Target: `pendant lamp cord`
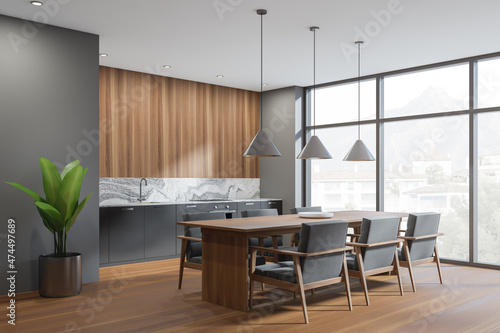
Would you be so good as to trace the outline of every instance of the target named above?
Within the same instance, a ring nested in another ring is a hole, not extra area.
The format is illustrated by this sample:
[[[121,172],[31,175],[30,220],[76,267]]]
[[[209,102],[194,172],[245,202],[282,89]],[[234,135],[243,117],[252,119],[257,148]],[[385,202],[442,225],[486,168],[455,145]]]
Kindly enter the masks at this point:
[[[360,140],[360,46],[362,42],[357,42],[358,46],[358,140]]]
[[[315,39],[316,29],[314,29],[313,32],[314,37],[313,40],[313,101],[314,105],[313,122],[314,126],[313,127],[313,134],[315,137],[315,132],[316,128],[315,128],[316,108],[316,101],[315,96],[316,98],[315,85],[315,73],[316,75],[315,68],[316,57],[315,54],[316,54]]]
[[[263,74],[263,16],[261,13],[261,59],[260,68],[261,66],[261,70],[260,91],[260,129],[261,131],[263,127],[262,122],[262,113],[263,105],[262,98]]]

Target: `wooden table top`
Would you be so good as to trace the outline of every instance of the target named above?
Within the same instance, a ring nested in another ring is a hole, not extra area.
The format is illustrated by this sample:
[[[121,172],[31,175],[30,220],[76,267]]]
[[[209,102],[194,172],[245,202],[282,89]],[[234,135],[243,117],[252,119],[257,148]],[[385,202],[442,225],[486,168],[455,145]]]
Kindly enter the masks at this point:
[[[393,216],[403,218],[408,217],[408,213],[383,212],[371,211],[335,211],[333,217],[325,219],[311,218],[300,218],[297,214],[259,217],[237,218],[202,221],[178,222],[177,224],[216,230],[221,230],[235,232],[248,233],[260,231],[266,231],[287,229],[294,228],[300,229],[302,223],[313,222],[331,221],[340,220],[351,223],[357,222],[361,222],[364,217],[389,216]]]

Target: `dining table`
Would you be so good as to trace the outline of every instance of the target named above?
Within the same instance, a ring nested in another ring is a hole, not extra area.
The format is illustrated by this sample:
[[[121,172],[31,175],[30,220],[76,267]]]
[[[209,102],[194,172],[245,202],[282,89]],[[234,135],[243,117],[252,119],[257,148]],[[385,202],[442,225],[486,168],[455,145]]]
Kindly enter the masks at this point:
[[[248,311],[249,263],[249,238],[266,236],[290,234],[299,232],[303,223],[341,220],[349,223],[349,227],[359,233],[363,218],[370,218],[382,216],[393,216],[405,219],[409,214],[403,213],[355,210],[357,211],[334,211],[332,217],[320,219],[316,218],[302,218],[297,214],[212,220],[204,221],[177,222],[179,225],[197,227],[201,227],[202,237],[202,300],[236,310]]]

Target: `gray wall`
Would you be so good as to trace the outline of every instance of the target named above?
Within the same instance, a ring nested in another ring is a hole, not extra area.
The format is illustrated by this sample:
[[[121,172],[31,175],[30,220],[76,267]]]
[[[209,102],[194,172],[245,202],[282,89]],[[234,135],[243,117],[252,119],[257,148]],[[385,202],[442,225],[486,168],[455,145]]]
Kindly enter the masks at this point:
[[[38,255],[53,252],[53,237],[40,220],[32,198],[2,181],[18,182],[44,196],[38,157],[46,157],[61,166],[74,159],[80,159],[83,166],[89,168],[82,189],[82,197],[93,191],[93,195],[68,235],[68,250],[82,253],[84,283],[98,281],[99,276],[98,237],[99,222],[98,211],[98,182],[99,164],[98,159],[99,93],[99,36],[50,26],[35,25],[31,22],[0,15],[0,149],[1,153],[0,174],[0,272],[0,294],[7,294],[7,282],[5,277],[7,270],[7,220],[12,217],[16,222],[16,267],[18,271],[16,285],[18,292],[38,289]]]
[[[271,91],[263,93],[263,127],[269,135],[282,155],[281,157],[260,157],[261,197],[268,198],[283,198],[283,210],[284,214],[289,214],[292,207],[301,206],[301,198],[302,184],[301,180],[302,160],[297,160],[296,157],[300,152],[302,145],[302,93],[303,89],[299,87],[290,87]]]

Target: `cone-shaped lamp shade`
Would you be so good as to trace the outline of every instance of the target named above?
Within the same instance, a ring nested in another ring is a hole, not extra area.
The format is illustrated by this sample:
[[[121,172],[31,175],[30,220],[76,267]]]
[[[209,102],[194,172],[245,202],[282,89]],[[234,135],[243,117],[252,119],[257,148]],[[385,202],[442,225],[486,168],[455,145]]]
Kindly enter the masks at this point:
[[[363,141],[358,139],[355,143],[351,149],[347,154],[344,159],[344,161],[374,161],[375,159],[366,146],[363,142]]]
[[[281,154],[276,147],[270,138],[264,130],[260,130],[256,135],[246,150],[243,155],[244,157],[255,156],[278,157],[282,155]]]
[[[322,143],[318,136],[313,135],[297,157],[297,159],[331,159],[332,157]]]

